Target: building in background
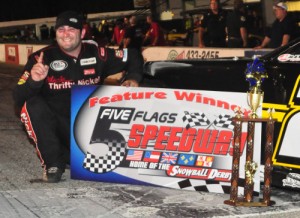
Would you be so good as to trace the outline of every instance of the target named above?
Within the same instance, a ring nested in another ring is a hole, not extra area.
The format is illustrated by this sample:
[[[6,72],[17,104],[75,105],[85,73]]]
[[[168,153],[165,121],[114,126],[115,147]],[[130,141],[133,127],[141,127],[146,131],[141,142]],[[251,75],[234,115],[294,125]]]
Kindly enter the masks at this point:
[[[108,12],[100,12],[98,13],[86,11],[87,16],[87,20],[97,26],[104,19],[109,21],[126,16],[134,15],[143,19],[149,14],[151,14],[157,22],[158,21],[164,30],[166,37],[169,41],[169,45],[185,45],[190,46],[194,45],[193,40],[197,33],[197,23],[201,17],[209,8],[209,0],[131,0],[131,10],[122,10],[121,4],[119,8],[115,5],[113,9],[121,11],[111,11],[109,4],[105,5]],[[30,27],[38,38],[41,39],[41,26],[51,29],[55,21],[55,17],[49,17],[47,18],[39,18],[23,20],[10,21],[0,22],[0,40],[5,37],[11,40],[16,39],[15,35],[21,36],[24,26]],[[271,25],[275,18],[272,10],[271,10],[274,0],[243,0],[247,8],[253,15],[252,22],[256,23],[253,29],[258,30],[255,34],[260,33],[263,35],[263,31],[256,26],[267,28]],[[287,4],[289,8],[288,11],[300,22],[300,0],[288,0]],[[233,7],[233,0],[220,0],[223,10],[231,10]],[[99,1],[99,5],[104,3]]]

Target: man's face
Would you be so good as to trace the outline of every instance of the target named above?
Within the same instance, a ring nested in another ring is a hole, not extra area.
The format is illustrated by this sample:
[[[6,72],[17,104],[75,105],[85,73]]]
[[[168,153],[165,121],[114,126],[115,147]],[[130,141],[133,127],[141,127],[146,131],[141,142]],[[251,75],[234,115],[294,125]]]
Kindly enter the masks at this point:
[[[151,23],[151,19],[152,18],[148,17],[146,18],[146,22],[150,24]]]
[[[58,44],[65,52],[70,53],[74,51],[76,51],[76,49],[80,48],[81,43],[81,39],[82,39],[84,35],[84,31],[79,30],[72,27],[66,26],[60,26],[56,31],[56,39]]]
[[[215,0],[211,0],[210,2],[210,6],[211,10],[212,10],[214,11],[218,9],[218,2]]]
[[[279,20],[283,19],[286,15],[286,11],[283,9],[279,7],[275,7],[274,9],[275,17]]]

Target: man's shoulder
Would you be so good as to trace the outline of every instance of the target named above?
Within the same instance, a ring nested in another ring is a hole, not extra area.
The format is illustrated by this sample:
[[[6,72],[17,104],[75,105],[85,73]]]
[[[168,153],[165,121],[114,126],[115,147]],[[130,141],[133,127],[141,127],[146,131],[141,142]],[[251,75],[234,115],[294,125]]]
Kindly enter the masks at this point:
[[[287,14],[287,15],[284,19],[283,21],[289,24],[296,24],[295,18],[289,14]]]
[[[224,19],[228,16],[228,12],[224,10],[219,10],[218,15],[218,16],[220,19]]]
[[[206,19],[211,16],[213,15],[213,13],[209,11],[207,12],[205,12],[202,17],[202,19]]]
[[[247,17],[246,13],[239,11],[238,12],[238,20],[239,18],[240,22],[244,23],[247,22]]]
[[[105,58],[105,57],[107,53],[107,49],[104,47],[100,47],[96,41],[92,40],[82,40],[82,44],[84,48],[84,52],[87,53],[91,53],[95,54],[98,53],[99,57]]]
[[[230,10],[232,11],[228,11],[226,15],[228,16],[225,16],[229,19],[237,16],[237,12],[234,10]]]
[[[82,44],[83,44],[88,47],[93,47],[97,48],[98,47],[98,43],[94,40],[82,40]]]

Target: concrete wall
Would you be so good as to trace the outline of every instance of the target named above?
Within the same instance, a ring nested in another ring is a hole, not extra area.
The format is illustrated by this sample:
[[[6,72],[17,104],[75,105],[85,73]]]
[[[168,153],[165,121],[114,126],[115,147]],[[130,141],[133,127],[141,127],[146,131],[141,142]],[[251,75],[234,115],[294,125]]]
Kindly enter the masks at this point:
[[[270,51],[270,49],[263,50],[243,49],[210,48],[186,47],[147,47],[143,49],[143,54],[145,61],[158,61],[165,60],[188,59],[206,59],[226,57],[233,57],[237,58],[240,57],[257,55],[258,56]],[[19,65],[25,65],[28,57],[31,53],[40,49],[48,45],[17,44],[0,44],[0,61],[3,62]]]

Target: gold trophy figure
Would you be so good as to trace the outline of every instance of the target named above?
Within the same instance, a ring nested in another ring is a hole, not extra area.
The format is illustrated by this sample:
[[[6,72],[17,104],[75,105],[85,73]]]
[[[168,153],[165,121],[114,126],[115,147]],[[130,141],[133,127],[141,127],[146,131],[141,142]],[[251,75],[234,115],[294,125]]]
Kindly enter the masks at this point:
[[[246,73],[246,78],[250,83],[250,90],[247,94],[247,100],[248,104],[251,109],[251,118],[256,119],[254,118],[258,118],[256,111],[259,107],[262,101],[264,93],[261,88],[261,85],[264,79],[269,77],[268,76],[264,71],[264,69],[260,66],[259,65],[255,67],[254,64],[250,67],[250,70],[248,69],[249,72]]]
[[[253,184],[254,176],[258,166],[257,163],[256,163],[253,161],[247,161],[245,165],[245,169],[246,181],[249,185],[252,185]]]

